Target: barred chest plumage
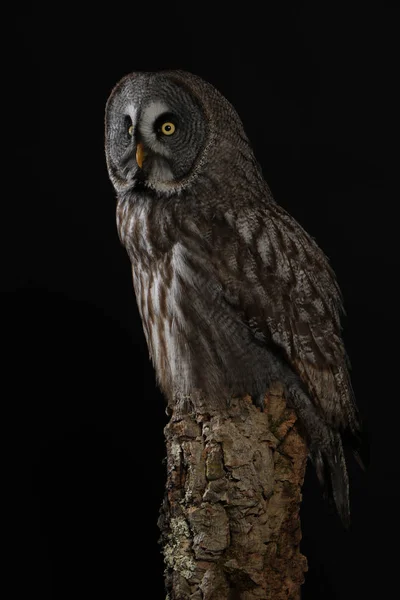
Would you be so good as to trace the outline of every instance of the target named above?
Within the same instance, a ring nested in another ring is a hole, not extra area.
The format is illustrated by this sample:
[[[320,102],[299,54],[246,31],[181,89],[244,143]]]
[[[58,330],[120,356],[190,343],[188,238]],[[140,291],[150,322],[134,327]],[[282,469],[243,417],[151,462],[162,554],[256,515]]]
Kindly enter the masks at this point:
[[[176,355],[177,315],[179,310],[177,300],[178,293],[176,277],[173,266],[174,258],[173,253],[174,243],[165,232],[166,222],[162,223],[163,213],[162,206],[155,204],[153,199],[143,194],[133,193],[119,196],[117,211],[117,225],[119,236],[127,251],[131,261],[134,287],[139,311],[141,318],[150,356],[153,362],[159,384],[166,393],[170,393],[173,379],[177,376],[176,370],[178,363],[184,369],[182,361]]]
[[[152,199],[132,195],[120,197],[117,210],[117,225],[120,238],[126,248],[131,260],[135,293],[151,358],[154,365],[159,385],[170,400],[177,393],[188,395],[193,388],[200,389],[220,402],[222,397],[236,393],[258,393],[266,388],[268,375],[268,352],[266,348],[254,344],[254,337],[235,311],[221,300],[221,284],[213,269],[209,256],[197,238],[194,250],[179,227],[180,218],[175,206],[156,202]]]

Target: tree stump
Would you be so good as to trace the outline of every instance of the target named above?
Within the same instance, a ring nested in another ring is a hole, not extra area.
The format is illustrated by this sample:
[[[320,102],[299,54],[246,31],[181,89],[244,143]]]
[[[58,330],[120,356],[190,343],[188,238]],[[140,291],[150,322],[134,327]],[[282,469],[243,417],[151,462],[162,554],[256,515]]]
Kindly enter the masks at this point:
[[[307,447],[296,426],[296,415],[286,404],[281,386],[277,383],[266,394],[264,412],[255,406],[250,397],[235,398],[222,410],[210,407],[200,393],[192,394],[190,400],[176,403],[165,430],[167,453],[167,479],[165,495],[159,521],[165,565],[165,581],[168,600],[298,600],[308,562],[299,549],[301,534],[299,509],[307,459]]]

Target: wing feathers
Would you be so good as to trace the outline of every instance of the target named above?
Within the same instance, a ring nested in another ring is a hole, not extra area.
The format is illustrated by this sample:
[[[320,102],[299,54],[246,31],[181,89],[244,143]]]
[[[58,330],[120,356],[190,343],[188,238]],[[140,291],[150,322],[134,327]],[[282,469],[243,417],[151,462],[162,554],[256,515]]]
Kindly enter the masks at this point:
[[[257,340],[263,339],[267,343],[272,343],[282,350],[288,362],[300,377],[307,388],[315,404],[329,423],[339,428],[356,428],[356,414],[347,366],[347,358],[341,335],[340,315],[343,310],[341,294],[334,274],[325,256],[314,241],[293,218],[275,203],[268,203],[261,208],[263,212],[246,220],[246,214],[236,214],[236,219],[220,216],[213,222],[216,229],[210,238],[218,245],[212,247],[212,253],[225,300],[239,311]]]

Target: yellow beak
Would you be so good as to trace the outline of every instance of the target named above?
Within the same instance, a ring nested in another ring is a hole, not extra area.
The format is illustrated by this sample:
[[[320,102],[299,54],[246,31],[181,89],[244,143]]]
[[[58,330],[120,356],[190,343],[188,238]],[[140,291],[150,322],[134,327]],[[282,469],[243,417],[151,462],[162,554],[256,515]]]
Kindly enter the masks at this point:
[[[143,162],[145,158],[145,152],[142,143],[138,143],[136,150],[136,161],[140,169],[141,167],[142,169]]]

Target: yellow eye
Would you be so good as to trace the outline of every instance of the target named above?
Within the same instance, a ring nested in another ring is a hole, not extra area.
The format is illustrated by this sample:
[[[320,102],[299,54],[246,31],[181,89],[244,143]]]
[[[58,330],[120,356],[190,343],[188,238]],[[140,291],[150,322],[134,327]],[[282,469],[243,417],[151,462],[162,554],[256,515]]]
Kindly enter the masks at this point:
[[[131,137],[133,135],[134,131],[134,127],[135,126],[131,125],[130,126],[128,129],[128,133]]]
[[[168,136],[173,134],[175,131],[175,125],[171,122],[164,122],[161,127],[161,131],[163,134]]]

